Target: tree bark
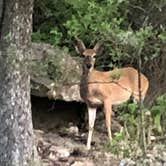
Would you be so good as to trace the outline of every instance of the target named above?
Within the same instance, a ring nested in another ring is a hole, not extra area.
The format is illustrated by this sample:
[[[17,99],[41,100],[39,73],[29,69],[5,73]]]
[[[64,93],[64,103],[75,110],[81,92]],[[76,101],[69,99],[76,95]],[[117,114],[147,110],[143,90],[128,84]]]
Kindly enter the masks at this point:
[[[0,166],[23,166],[32,165],[34,158],[34,151],[33,130],[31,113],[30,92],[30,79],[27,68],[27,62],[30,55],[31,33],[33,4],[33,0],[0,0],[0,66]]]

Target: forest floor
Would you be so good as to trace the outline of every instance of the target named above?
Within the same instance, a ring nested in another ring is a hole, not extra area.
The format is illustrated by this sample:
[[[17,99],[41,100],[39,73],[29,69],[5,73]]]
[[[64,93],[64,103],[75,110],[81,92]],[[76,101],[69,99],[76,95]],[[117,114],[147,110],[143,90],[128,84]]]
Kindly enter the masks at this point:
[[[70,104],[65,104],[60,102],[60,105],[56,106],[52,109],[45,100],[40,100],[39,104],[35,99],[35,104],[32,104],[33,115],[32,113],[35,137],[38,153],[41,159],[43,166],[144,166],[166,166],[166,146],[163,141],[156,143],[150,148],[148,149],[146,158],[140,156],[133,158],[129,157],[125,159],[123,155],[114,155],[111,151],[107,149],[108,138],[105,126],[103,112],[98,112],[93,136],[92,147],[90,151],[86,150],[87,131],[84,125],[84,130],[80,129],[78,121],[80,114],[76,114],[77,110],[73,110],[73,108],[76,108],[76,105]],[[113,133],[120,130],[121,126],[114,116],[112,122],[112,129]],[[118,151],[117,154],[121,154]],[[131,151],[130,151],[132,153],[136,153]]]
[[[148,151],[147,156],[145,159],[138,157],[134,159],[128,158],[123,158],[123,156],[118,156],[112,153],[107,151],[105,147],[105,144],[107,140],[106,133],[100,133],[95,130],[92,144],[92,148],[89,152],[86,148],[86,141],[87,135],[86,133],[78,134],[77,127],[72,126],[69,127],[67,132],[62,130],[63,131],[49,132],[45,132],[41,130],[35,130],[37,150],[40,157],[44,166],[166,166],[166,150],[164,145],[160,144],[155,144],[152,149]]]
[[[95,137],[93,142],[92,143],[92,149],[89,151],[86,150],[85,142],[86,142],[84,133],[80,136],[76,135],[71,135],[75,133],[65,134],[61,132],[57,133],[52,132],[44,133],[43,131],[39,130],[35,130],[37,145],[38,152],[41,158],[44,165],[45,166],[115,166],[119,165],[120,161],[120,159],[119,159],[112,154],[103,150],[103,143],[105,139],[103,135],[96,132],[94,133]]]

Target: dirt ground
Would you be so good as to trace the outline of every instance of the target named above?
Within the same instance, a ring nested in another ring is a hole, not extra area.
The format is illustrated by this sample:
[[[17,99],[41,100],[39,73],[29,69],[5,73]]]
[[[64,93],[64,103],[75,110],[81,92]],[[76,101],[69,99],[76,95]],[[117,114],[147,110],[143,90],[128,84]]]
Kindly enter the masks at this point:
[[[55,133],[51,132],[45,133],[43,131],[39,130],[35,130],[37,145],[38,152],[45,166],[97,166],[102,166],[100,165],[109,166],[114,166],[119,165],[119,161],[115,156],[110,153],[104,151],[101,146],[102,143],[98,144],[97,144],[96,140],[91,144],[93,144],[92,149],[91,151],[87,151],[85,145],[85,140],[84,135],[82,136],[74,136],[61,133]],[[94,134],[97,136],[97,133]]]

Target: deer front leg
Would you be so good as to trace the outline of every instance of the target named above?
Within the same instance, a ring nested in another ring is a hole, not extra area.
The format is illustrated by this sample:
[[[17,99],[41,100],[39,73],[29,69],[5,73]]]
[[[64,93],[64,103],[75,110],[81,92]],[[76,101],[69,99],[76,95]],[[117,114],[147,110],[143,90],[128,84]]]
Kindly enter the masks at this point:
[[[105,120],[108,134],[108,136],[111,143],[112,140],[111,125],[111,119],[112,105],[110,100],[105,100],[104,102],[104,106]]]
[[[95,120],[96,118],[96,108],[94,108],[88,107],[88,111],[89,125],[88,137],[87,142],[87,149],[90,150],[91,146],[92,135],[93,133]]]

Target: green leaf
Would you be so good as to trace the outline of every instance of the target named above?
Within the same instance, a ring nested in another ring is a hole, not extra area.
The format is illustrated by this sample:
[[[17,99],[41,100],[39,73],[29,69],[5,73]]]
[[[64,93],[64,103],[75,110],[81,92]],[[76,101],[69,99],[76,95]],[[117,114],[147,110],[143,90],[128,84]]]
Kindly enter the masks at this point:
[[[132,104],[128,104],[128,108],[132,114],[133,113],[137,110],[137,104],[135,103],[130,103]]]

